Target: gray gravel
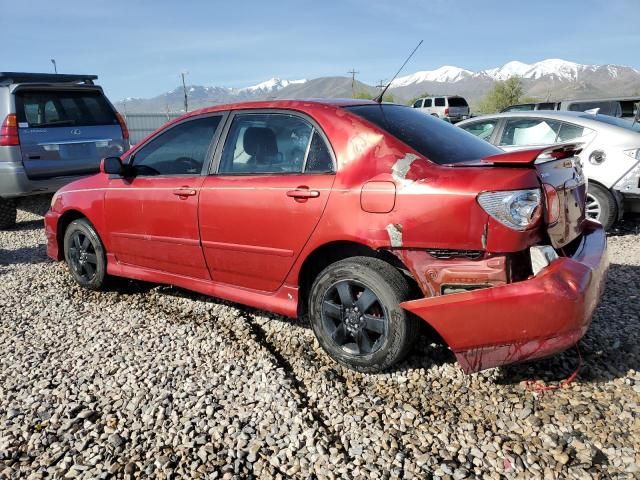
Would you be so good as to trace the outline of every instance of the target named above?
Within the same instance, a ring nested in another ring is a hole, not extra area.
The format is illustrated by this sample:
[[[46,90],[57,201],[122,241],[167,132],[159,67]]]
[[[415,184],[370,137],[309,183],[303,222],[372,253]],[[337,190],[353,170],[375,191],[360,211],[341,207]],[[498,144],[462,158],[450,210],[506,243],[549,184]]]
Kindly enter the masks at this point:
[[[28,204],[30,212],[20,211],[17,229],[0,233],[0,478],[179,478],[501,478],[636,478],[640,477],[640,222],[626,222],[625,229],[610,237],[612,266],[606,297],[580,347],[585,364],[575,382],[563,389],[540,394],[526,388],[526,379],[555,384],[570,374],[579,362],[575,350],[545,360],[464,376],[447,349],[423,335],[414,354],[390,374],[362,375],[338,367],[321,352],[308,325],[169,287],[122,280],[101,294],[81,290],[72,282],[64,264],[47,261],[44,251],[45,240],[37,202]]]

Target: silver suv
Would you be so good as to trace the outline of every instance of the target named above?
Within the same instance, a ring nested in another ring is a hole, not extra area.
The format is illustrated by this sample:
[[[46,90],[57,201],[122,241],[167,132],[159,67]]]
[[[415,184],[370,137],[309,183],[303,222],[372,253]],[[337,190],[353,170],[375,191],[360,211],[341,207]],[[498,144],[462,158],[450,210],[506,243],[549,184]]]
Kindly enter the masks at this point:
[[[14,225],[16,220],[16,199],[24,196],[53,192],[65,184],[78,178],[98,171],[100,158],[110,156],[119,156],[129,148],[128,133],[125,122],[105,96],[101,87],[94,84],[95,75],[82,75],[0,72],[0,230]]]
[[[470,114],[470,109],[466,100],[460,96],[432,96],[418,99],[413,105],[413,108],[419,109],[423,112],[439,118],[445,119],[453,123],[469,118]]]

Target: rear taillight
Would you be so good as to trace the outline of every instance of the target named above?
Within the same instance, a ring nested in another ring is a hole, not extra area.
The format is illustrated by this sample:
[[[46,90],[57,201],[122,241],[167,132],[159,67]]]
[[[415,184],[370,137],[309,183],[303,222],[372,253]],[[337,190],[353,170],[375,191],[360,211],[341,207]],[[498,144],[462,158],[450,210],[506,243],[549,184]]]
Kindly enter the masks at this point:
[[[547,184],[543,184],[544,189],[545,193],[546,207],[546,216],[545,220],[548,225],[552,225],[556,223],[560,217],[560,201],[556,189],[551,185]]]
[[[497,220],[504,225],[515,230],[525,230],[531,228],[537,224],[541,217],[541,193],[539,189],[527,189],[525,190],[497,191],[480,193],[477,198],[479,204],[489,215]]]
[[[445,108],[444,113],[445,115],[449,115],[449,108]]]
[[[124,118],[121,114],[116,112],[116,116],[121,128],[122,132],[123,139],[127,141],[129,140],[129,133],[128,128],[126,124],[126,122]]]
[[[0,129],[0,146],[16,146],[20,145],[19,137],[18,135],[17,118],[15,114],[8,114],[5,118]]]

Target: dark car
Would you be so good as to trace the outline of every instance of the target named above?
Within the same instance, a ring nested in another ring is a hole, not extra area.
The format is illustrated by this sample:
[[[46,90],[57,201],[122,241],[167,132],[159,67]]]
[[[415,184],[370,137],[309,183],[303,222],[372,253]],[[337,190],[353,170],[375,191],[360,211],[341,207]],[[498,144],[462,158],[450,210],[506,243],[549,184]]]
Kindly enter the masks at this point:
[[[53,192],[63,185],[80,177],[97,172],[101,158],[112,155],[120,155],[128,149],[128,132],[124,121],[103,93],[102,88],[93,82],[98,78],[93,75],[79,75],[3,72],[0,77],[0,228],[12,227],[16,219],[16,199],[23,196]]]

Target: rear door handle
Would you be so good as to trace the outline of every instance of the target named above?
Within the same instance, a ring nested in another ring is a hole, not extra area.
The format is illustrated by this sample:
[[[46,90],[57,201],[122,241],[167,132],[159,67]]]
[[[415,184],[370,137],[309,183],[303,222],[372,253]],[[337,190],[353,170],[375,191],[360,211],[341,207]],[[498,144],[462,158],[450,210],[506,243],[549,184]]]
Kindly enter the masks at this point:
[[[316,190],[312,190],[301,188],[297,188],[299,189],[291,190],[287,191],[287,197],[297,198],[301,199],[316,198],[320,196],[320,192]]]
[[[181,197],[194,196],[197,194],[197,190],[186,187],[182,187],[184,188],[173,189],[173,194]]]

